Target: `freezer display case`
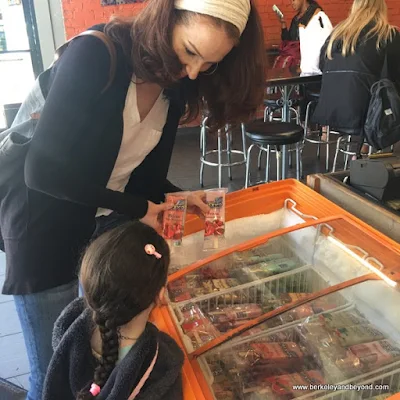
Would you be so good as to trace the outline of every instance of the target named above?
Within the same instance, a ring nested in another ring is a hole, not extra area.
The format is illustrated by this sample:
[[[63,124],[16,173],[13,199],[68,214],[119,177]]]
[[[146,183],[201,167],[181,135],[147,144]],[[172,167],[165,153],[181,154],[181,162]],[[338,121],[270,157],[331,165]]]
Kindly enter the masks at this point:
[[[187,266],[204,259],[212,254],[218,253],[223,248],[228,248],[258,236],[284,228],[325,217],[340,214],[344,214],[351,218],[355,218],[336,205],[298,181],[294,180],[286,180],[258,186],[228,194],[226,198],[226,219],[225,240],[218,249],[203,252],[204,223],[198,218],[188,217],[185,226],[185,234],[182,246],[172,248],[170,273],[174,273]],[[361,221],[357,220],[360,225],[371,229]]]
[[[258,221],[280,215],[273,224],[263,223],[253,231],[246,226],[245,220],[258,215],[240,216],[244,220],[235,227],[235,218],[231,220],[232,242],[213,252],[194,256],[189,252],[180,254],[180,265],[171,272],[167,288],[166,304],[153,312],[153,319],[156,324],[175,338],[187,355],[183,372],[185,399],[247,400],[266,399],[354,399],[385,398],[400,391],[400,294],[396,283],[400,280],[400,246],[348,216],[323,216],[317,202],[312,216],[310,206],[303,208],[300,200],[287,197],[280,208],[265,213]],[[201,232],[193,232],[192,247],[200,246],[202,237],[194,238]],[[184,259],[187,253],[194,258]],[[315,201],[311,196],[309,204]]]

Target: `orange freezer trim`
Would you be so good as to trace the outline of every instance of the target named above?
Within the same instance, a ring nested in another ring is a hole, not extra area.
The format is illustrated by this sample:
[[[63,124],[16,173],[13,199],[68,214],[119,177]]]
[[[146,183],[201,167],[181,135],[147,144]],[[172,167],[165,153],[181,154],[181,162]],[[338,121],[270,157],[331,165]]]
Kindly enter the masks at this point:
[[[163,306],[161,307],[157,307],[152,311],[150,319],[157,326],[159,330],[165,332],[175,340],[184,353],[184,364],[182,370],[182,377],[184,400],[205,400],[203,393],[203,391],[198,382],[198,377],[195,375],[188,358],[185,348],[177,331],[169,314],[167,307]]]
[[[346,216],[367,230],[382,238],[388,246],[388,244],[400,252],[400,244],[389,238],[348,212],[297,180],[291,179],[282,181],[265,184],[227,194],[226,216],[228,221],[239,218],[249,216],[265,213],[277,210],[283,207],[284,202],[288,197],[295,201],[299,210],[304,214],[313,215],[318,218],[341,214]],[[204,222],[197,217],[188,216],[185,226],[185,236],[200,231],[204,228]],[[278,204],[270,204],[276,200]]]

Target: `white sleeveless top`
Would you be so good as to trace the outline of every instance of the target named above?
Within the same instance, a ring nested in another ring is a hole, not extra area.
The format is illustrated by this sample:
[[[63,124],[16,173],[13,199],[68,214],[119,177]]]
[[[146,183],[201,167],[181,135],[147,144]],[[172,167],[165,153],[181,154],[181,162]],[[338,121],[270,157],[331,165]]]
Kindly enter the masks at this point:
[[[164,126],[166,122],[169,106],[169,101],[164,97],[162,92],[144,120],[140,122],[140,116],[137,103],[137,95],[136,84],[134,83],[135,77],[133,77],[128,90],[123,115],[123,135],[120,150],[110,178],[106,188],[123,193],[132,173],[143,161],[148,154],[153,150],[160,140]],[[95,217],[109,215],[113,210],[99,208]]]

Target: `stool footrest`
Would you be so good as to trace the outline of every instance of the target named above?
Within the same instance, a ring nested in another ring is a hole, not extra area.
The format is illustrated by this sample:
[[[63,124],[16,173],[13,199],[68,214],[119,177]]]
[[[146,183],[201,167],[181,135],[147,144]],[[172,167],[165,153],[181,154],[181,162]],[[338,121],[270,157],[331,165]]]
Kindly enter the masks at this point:
[[[246,155],[243,151],[237,150],[230,150],[231,155],[232,154],[237,154],[243,156],[243,160],[238,161],[229,163],[223,163],[219,164],[218,162],[213,162],[206,159],[206,157],[212,154],[218,154],[218,150],[207,151],[204,157],[202,155],[200,158],[200,162],[206,165],[216,167],[220,165],[223,167],[232,167],[242,165],[246,163]],[[221,150],[221,154],[228,154],[228,150]]]

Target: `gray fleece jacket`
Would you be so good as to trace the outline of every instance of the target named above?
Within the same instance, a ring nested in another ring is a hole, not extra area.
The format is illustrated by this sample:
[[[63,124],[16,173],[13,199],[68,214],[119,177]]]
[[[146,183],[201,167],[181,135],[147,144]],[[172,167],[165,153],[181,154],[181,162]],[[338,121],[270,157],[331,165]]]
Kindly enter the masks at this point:
[[[148,368],[154,357],[158,343],[159,351],[156,363],[148,379],[137,396],[136,400],[178,400],[183,398],[181,372],[183,361],[183,353],[174,340],[164,333],[159,331],[153,324],[148,323],[144,332],[128,353],[115,368],[98,396],[95,400],[119,400],[128,398]],[[53,335],[53,343],[54,353],[46,377],[43,395],[43,400],[75,400],[78,392],[92,383],[96,361],[92,353],[90,341],[94,326],[90,310],[86,308],[83,299],[79,298],[72,302],[63,312],[55,324]]]

